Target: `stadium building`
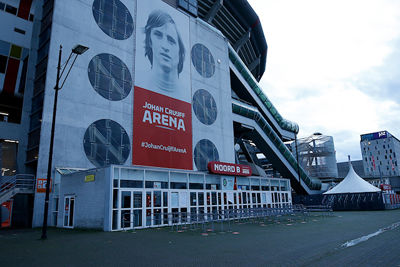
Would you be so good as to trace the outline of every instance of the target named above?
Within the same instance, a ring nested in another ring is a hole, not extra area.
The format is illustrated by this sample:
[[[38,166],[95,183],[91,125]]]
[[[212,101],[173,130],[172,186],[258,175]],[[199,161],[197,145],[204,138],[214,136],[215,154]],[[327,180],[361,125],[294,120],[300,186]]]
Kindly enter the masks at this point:
[[[184,223],[188,217],[173,221],[168,214],[177,213],[207,216],[229,210],[291,206],[293,191],[297,194],[321,194],[321,181],[308,176],[284,143],[296,139],[298,125],[283,118],[257,84],[266,70],[267,46],[260,20],[247,1],[197,0],[2,0],[0,4],[2,37],[0,54],[5,75],[1,74],[2,89],[0,111],[2,121],[0,125],[2,184],[0,202],[9,204],[14,200],[13,214],[33,205],[33,216],[28,212],[18,212],[31,218],[33,228],[43,224],[45,195],[44,191],[50,158],[51,187],[48,221],[50,226],[66,227],[99,228],[107,231]],[[260,152],[276,176],[267,175],[259,158]],[[49,154],[52,137],[52,118],[56,109],[53,154]],[[55,92],[58,74],[69,79],[59,81],[57,99]],[[24,205],[17,206],[17,195],[25,195]],[[58,73],[59,62],[65,70]]]

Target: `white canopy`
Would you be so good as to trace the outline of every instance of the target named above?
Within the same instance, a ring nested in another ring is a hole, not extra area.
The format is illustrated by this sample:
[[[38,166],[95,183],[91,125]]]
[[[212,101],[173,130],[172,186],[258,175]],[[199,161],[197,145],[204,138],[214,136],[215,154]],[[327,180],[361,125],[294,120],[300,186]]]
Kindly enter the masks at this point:
[[[351,193],[355,193],[374,192],[378,192],[382,190],[372,185],[357,175],[353,168],[351,162],[349,165],[349,171],[347,175],[343,180],[343,181],[330,190],[322,194],[330,194]]]

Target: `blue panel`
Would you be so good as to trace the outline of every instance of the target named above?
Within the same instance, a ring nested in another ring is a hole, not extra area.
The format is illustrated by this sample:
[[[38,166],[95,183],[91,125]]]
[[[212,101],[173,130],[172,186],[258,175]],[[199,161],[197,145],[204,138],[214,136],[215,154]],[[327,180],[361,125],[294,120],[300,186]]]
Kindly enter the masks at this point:
[[[5,55],[7,56],[9,55],[10,47],[11,44],[7,42],[0,40],[0,53],[1,55]]]
[[[21,59],[24,60],[26,57],[27,56],[29,55],[29,49],[25,48],[23,48],[22,55]]]

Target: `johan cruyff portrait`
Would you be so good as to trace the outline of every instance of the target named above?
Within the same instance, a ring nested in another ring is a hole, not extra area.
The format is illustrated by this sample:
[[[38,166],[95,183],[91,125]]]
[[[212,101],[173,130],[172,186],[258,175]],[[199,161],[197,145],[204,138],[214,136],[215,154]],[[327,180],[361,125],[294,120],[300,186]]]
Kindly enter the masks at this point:
[[[136,84],[146,89],[178,99],[186,101],[190,101],[190,94],[189,67],[186,61],[187,51],[186,47],[188,42],[183,39],[181,32],[184,32],[186,39],[188,39],[188,25],[188,21],[184,14],[178,14],[183,16],[183,24],[181,19],[177,18],[177,14],[174,16],[163,9],[157,8],[149,11],[148,15],[142,15],[141,22],[143,26],[138,25],[137,59],[140,65],[136,69],[137,73]]]

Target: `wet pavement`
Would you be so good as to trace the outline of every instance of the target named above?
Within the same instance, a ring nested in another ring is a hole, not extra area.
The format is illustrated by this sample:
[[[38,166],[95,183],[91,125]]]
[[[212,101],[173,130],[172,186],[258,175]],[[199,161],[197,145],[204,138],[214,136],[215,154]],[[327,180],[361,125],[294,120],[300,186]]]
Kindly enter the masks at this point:
[[[236,266],[400,266],[400,210],[390,210],[386,211],[334,212],[330,215],[319,213],[311,213],[307,216],[284,216],[269,218],[265,220],[251,220],[232,223],[229,228],[226,222],[221,230],[220,224],[209,225],[203,229],[199,227],[195,229],[188,227],[173,229],[168,227],[122,232],[104,232],[80,230],[49,229],[47,241],[40,240],[40,229],[17,230],[0,230],[0,266],[177,266],[219,266],[223,265]]]

